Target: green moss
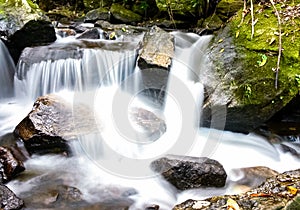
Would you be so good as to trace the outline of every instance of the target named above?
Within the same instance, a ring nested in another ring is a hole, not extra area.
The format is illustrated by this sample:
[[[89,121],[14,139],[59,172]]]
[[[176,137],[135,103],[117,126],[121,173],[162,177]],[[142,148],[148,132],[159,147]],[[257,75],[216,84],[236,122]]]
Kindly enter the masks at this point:
[[[233,37],[237,52],[245,55],[244,62],[244,71],[241,77],[245,78],[235,83],[237,87],[236,92],[236,96],[245,104],[265,104],[270,102],[270,99],[274,104],[279,103],[287,104],[298,92],[299,88],[296,82],[296,75],[300,75],[300,57],[299,59],[300,39],[295,38],[300,36],[299,28],[300,22],[300,18],[296,18],[292,21],[282,22],[282,47],[283,49],[281,58],[278,85],[278,89],[275,89],[275,74],[272,69],[276,68],[278,56],[279,29],[277,20],[272,7],[270,8],[256,5],[254,11],[260,11],[259,13],[255,12],[254,17],[258,20],[255,26],[255,32],[252,40],[251,37],[251,15],[248,14],[241,25],[242,10],[241,9],[231,22],[231,32]],[[267,61],[264,65],[260,66],[259,63],[262,54],[267,55]],[[251,87],[251,95],[247,89],[245,87]],[[247,81],[246,85],[241,81]]]

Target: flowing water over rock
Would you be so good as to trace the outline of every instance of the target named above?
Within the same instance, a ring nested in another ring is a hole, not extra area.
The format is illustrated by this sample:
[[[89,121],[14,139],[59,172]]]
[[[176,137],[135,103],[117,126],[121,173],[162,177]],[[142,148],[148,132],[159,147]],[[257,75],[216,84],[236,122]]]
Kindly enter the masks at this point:
[[[9,54],[8,50],[3,42],[0,39],[0,82],[1,86],[0,93],[0,100],[6,98],[12,97],[13,95],[13,77],[15,69],[15,65],[12,59]]]
[[[72,110],[76,116],[76,107],[86,106],[90,109],[97,125],[96,132],[78,134],[77,139],[70,142],[74,157],[66,157],[57,155],[33,156],[24,163],[26,170],[19,178],[12,181],[7,185],[19,196],[24,199],[27,207],[35,209],[38,201],[31,198],[47,195],[43,201],[43,208],[56,209],[59,202],[64,202],[65,208],[91,209],[98,205],[107,207],[113,203],[121,204],[113,209],[143,209],[157,204],[163,210],[169,210],[177,204],[191,198],[199,199],[214,195],[238,192],[234,183],[241,178],[232,172],[230,169],[263,165],[280,172],[299,168],[299,160],[287,153],[283,153],[264,139],[253,134],[247,135],[206,128],[199,128],[204,89],[197,76],[202,69],[206,68],[204,51],[211,37],[175,32],[175,55],[169,72],[164,70],[159,74],[151,69],[140,69],[136,67],[139,39],[132,43],[108,41],[73,40],[65,41],[61,40],[47,47],[27,48],[23,53],[15,74],[15,90],[18,97],[12,99],[13,103],[0,103],[0,110],[0,136],[13,132],[14,128],[29,112],[35,99],[44,94],[55,93],[73,105]],[[205,156],[216,160],[222,164],[228,175],[225,187],[197,189],[178,191],[150,168],[151,162],[168,154],[201,157]],[[164,88],[154,91],[158,87],[145,84],[143,78],[147,74],[155,78],[159,75],[167,75],[168,81]],[[221,129],[226,112],[215,117],[212,127]],[[36,188],[43,185],[45,190],[41,192]],[[58,186],[54,191],[49,185]],[[59,195],[64,195],[62,201]]]

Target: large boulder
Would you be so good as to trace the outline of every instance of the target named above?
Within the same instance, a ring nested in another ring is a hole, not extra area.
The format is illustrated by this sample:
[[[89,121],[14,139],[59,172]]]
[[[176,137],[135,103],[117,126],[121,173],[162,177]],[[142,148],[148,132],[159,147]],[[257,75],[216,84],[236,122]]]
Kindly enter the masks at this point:
[[[24,142],[24,145],[30,154],[39,153],[37,154],[54,153],[59,153],[70,154],[70,150],[68,141],[75,139],[80,135],[86,134],[96,130],[95,125],[96,127],[92,113],[86,107],[74,106],[59,96],[53,95],[47,95],[38,98],[34,104],[32,111],[17,125],[13,133]]]
[[[241,209],[249,209],[272,210],[281,209],[286,210],[299,209],[300,207],[299,203],[300,197],[300,170],[290,171],[274,176],[270,178],[265,182],[259,186],[245,193],[234,195],[217,196],[213,197],[203,200],[188,200],[182,203],[175,206],[172,210],[181,210],[185,209],[194,210],[223,209],[232,209],[236,210]]]
[[[156,172],[160,173],[164,178],[178,189],[183,190],[202,187],[223,187],[226,181],[227,175],[222,165],[218,161],[211,159],[205,157],[201,158],[182,156],[176,156],[170,155],[151,162],[151,168]]]
[[[9,188],[4,185],[0,184],[0,201],[1,209],[8,210],[15,210],[22,209],[24,205],[24,201],[17,197]]]
[[[203,70],[199,78],[205,87],[207,95],[204,105],[202,119],[203,117],[203,126],[211,127],[212,119],[219,121],[226,119],[226,124],[218,128],[239,132],[247,132],[251,131],[266,121],[282,108],[293,98],[298,94],[300,85],[299,74],[300,76],[300,58],[299,54],[300,42],[295,35],[286,33],[281,36],[282,40],[280,66],[278,78],[277,87],[275,87],[276,79],[276,75],[274,71],[277,67],[279,46],[279,42],[277,18],[273,11],[272,7],[265,7],[258,12],[260,6],[256,4],[254,16],[259,21],[255,26],[255,31],[252,39],[251,36],[251,15],[247,15],[243,21],[241,20],[242,16],[242,8],[226,27],[219,32],[212,42],[211,46],[207,51],[209,63],[206,69]],[[285,31],[293,31],[298,34],[300,33],[295,31],[295,26],[288,23],[288,21],[284,21],[281,26],[285,27]],[[287,7],[282,12],[283,14],[287,13]],[[295,19],[296,23],[300,24],[299,19]]]
[[[9,39],[9,41],[8,46],[14,60],[17,62],[24,48],[29,47],[42,45],[46,45],[55,41],[56,40],[56,36],[54,27],[50,22],[43,20],[31,20],[25,24],[22,28],[14,33]]]

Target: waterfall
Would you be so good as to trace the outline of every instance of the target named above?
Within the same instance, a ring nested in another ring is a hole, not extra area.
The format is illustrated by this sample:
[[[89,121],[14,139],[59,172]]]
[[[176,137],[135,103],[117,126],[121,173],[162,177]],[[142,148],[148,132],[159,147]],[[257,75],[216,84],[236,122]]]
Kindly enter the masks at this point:
[[[50,93],[57,92],[64,89],[72,91],[84,91],[93,90],[103,85],[107,85],[118,84],[127,77],[134,72],[137,53],[133,48],[117,50],[109,50],[109,45],[105,47],[108,49],[98,47],[88,48],[81,48],[69,49],[69,46],[73,43],[67,43],[64,45],[65,49],[61,50],[61,43],[55,43],[48,48],[42,47],[28,49],[24,51],[18,63],[15,78],[15,87],[16,95],[21,98],[26,98],[33,100],[40,96]],[[32,60],[28,60],[28,55],[33,56]],[[58,55],[61,55],[62,59],[56,54],[55,50],[59,51]],[[71,53],[67,51],[73,51]]]
[[[15,65],[4,43],[0,40],[0,86],[1,84],[0,93],[0,100],[3,99],[13,97],[13,77],[15,69]]]

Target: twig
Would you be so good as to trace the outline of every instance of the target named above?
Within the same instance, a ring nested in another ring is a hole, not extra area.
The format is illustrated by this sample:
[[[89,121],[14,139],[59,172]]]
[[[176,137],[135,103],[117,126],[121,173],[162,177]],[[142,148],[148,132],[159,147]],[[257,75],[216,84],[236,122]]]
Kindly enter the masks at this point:
[[[254,24],[255,26],[254,17],[254,10],[253,12],[254,9],[253,4],[253,0],[250,0],[251,8],[250,7],[251,11],[251,29],[252,27],[251,34],[251,40],[253,38],[254,34]]]
[[[279,32],[279,42],[278,46],[279,50],[278,51],[277,64],[275,70],[275,89],[279,88],[278,87],[278,74],[280,69],[280,65],[282,50],[282,40],[281,25],[281,21],[279,13],[277,9],[273,0],[270,0],[271,3],[275,11],[276,16],[277,16]]]
[[[242,13],[242,16],[240,24],[237,26],[239,27],[243,24],[245,16],[246,16],[247,12],[247,7],[246,0],[244,0],[244,5]]]

